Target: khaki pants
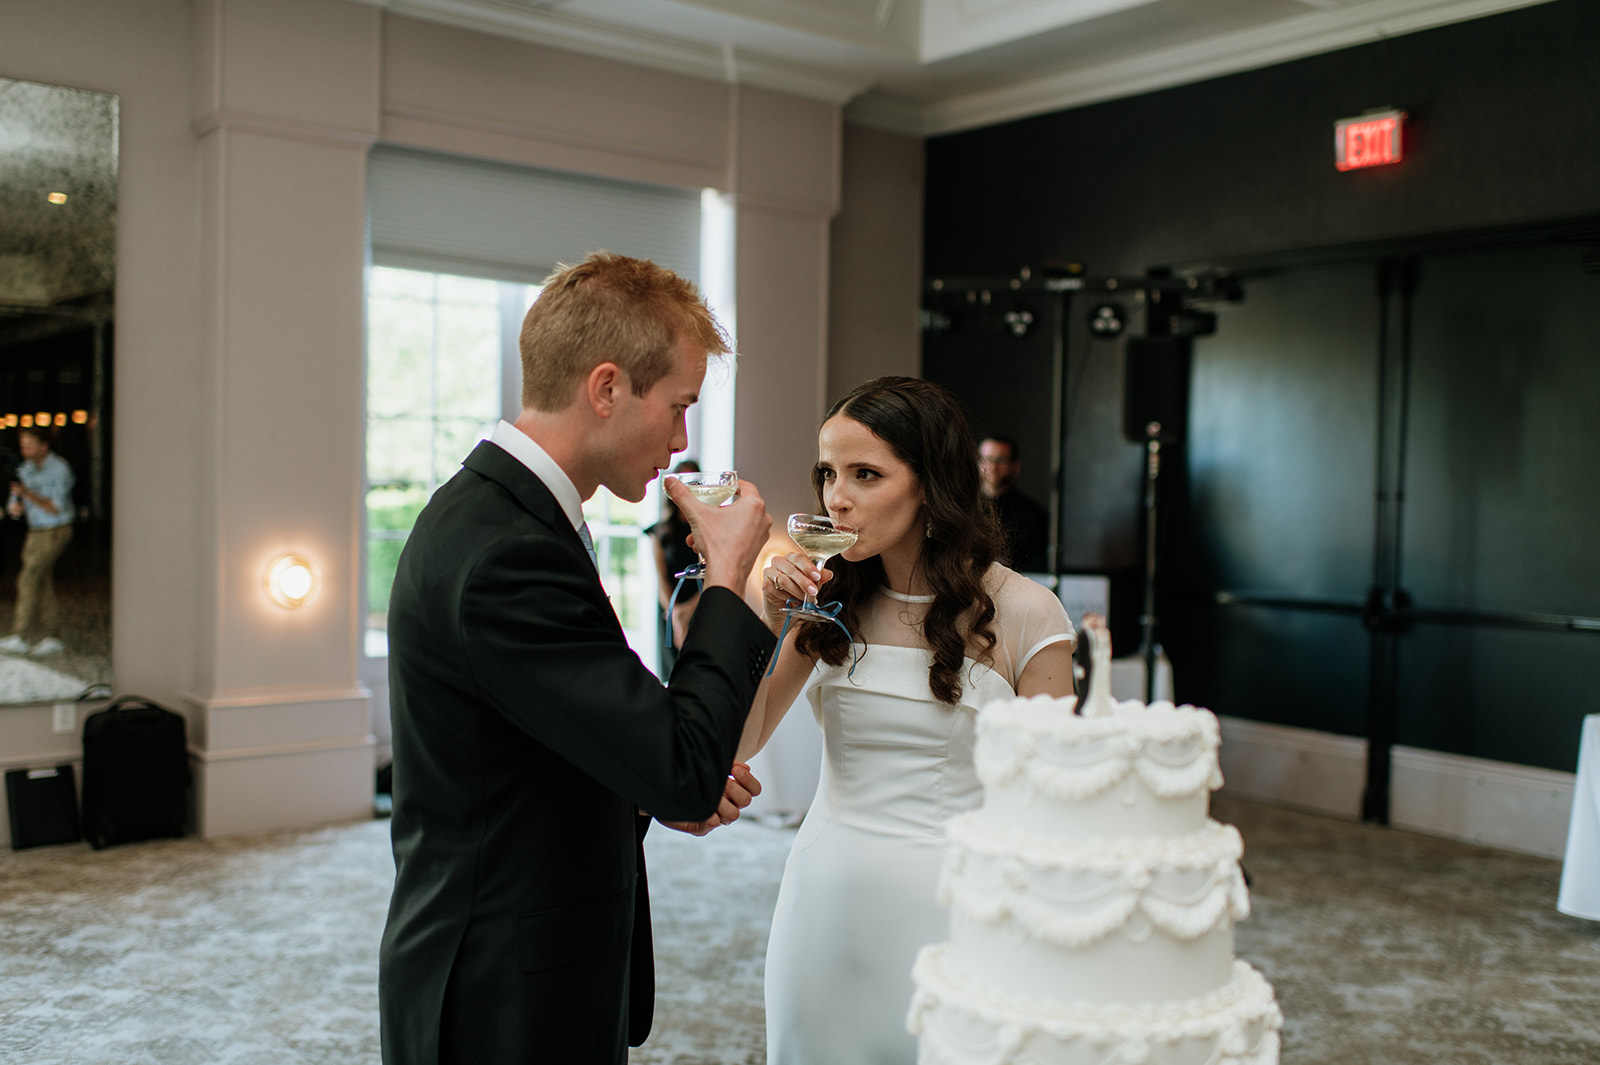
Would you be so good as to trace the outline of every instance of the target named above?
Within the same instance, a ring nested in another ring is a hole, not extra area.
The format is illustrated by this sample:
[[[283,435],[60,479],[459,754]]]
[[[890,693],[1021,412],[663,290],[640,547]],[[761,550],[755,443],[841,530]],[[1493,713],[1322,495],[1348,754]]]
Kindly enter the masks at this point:
[[[22,567],[17,579],[17,600],[13,631],[31,644],[45,637],[58,635],[58,605],[53,584],[53,567],[72,539],[72,524],[54,528],[28,531],[21,555]]]

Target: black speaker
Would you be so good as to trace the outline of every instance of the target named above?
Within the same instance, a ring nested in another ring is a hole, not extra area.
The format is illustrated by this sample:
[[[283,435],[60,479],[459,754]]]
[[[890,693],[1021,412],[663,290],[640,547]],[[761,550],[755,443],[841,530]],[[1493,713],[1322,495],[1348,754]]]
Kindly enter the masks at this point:
[[[1125,354],[1124,435],[1131,442],[1143,442],[1148,439],[1147,428],[1152,422],[1160,424],[1159,437],[1162,441],[1181,441],[1186,433],[1190,372],[1193,340],[1184,336],[1157,336],[1153,337],[1131,337],[1127,340]]]

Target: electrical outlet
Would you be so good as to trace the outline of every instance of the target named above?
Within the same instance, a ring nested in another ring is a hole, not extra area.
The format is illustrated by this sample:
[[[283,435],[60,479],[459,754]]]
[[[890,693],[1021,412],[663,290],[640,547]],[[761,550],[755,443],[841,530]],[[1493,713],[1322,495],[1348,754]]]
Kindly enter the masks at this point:
[[[66,734],[75,733],[77,729],[76,712],[76,703],[54,703],[53,731],[58,734]]]

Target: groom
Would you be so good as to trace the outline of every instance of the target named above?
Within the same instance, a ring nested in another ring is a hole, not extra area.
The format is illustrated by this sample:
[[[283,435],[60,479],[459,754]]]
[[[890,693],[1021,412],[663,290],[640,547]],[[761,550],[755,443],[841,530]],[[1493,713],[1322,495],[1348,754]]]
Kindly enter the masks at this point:
[[[710,572],[668,688],[631,653],[597,574],[581,504],[601,486],[632,502],[686,444],[685,411],[698,397],[709,356],[728,352],[728,340],[690,283],[649,262],[598,252],[552,275],[523,322],[523,408],[514,425],[502,422],[424,508],[401,556],[388,612],[394,759],[392,841],[398,871],[380,952],[380,1020],[385,1065],[540,1062],[620,1065],[648,1033],[653,1003],[653,965],[641,843],[650,813],[705,828],[735,817],[757,786],[743,767],[730,779],[735,747],[775,639],[739,596],[771,525],[759,493],[747,480],[730,506],[701,505],[677,481],[666,481],[668,494],[688,519]]]

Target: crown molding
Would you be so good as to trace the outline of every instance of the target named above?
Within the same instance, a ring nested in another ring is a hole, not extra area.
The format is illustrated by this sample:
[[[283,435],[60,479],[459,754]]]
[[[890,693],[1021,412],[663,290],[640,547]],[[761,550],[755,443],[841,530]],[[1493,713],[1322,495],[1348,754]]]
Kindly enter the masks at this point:
[[[350,0],[382,9],[388,13],[717,82],[749,85],[841,106],[871,87],[875,77],[855,71],[832,70],[752,53],[671,37],[496,0]]]
[[[914,129],[902,125],[894,131],[929,136],[964,130],[1186,84],[1549,2],[1545,0],[1383,0],[1354,7],[1326,9],[1269,26],[1226,34],[1125,59],[1016,82],[1003,87],[921,105],[919,125]],[[850,109],[850,121],[901,122],[906,110],[871,94]]]
[[[848,124],[908,136],[921,137],[929,134],[928,105],[906,100],[883,92],[868,92],[850,103],[844,110],[843,119]]]
[[[1206,80],[1362,44],[1545,3],[1552,0],[1381,0],[1317,9],[1265,26],[1242,30],[1103,63],[1021,78],[978,92],[939,97],[936,84],[923,100],[874,89],[878,75],[866,69],[828,68],[592,20],[504,0],[349,0],[399,15],[721,83],[748,85],[841,106],[849,105],[844,118],[851,123],[911,136],[939,135]]]
[[[366,150],[378,141],[377,133],[329,126],[229,109],[217,109],[196,117],[191,122],[191,130],[198,139],[219,131],[241,132],[303,142]]]

